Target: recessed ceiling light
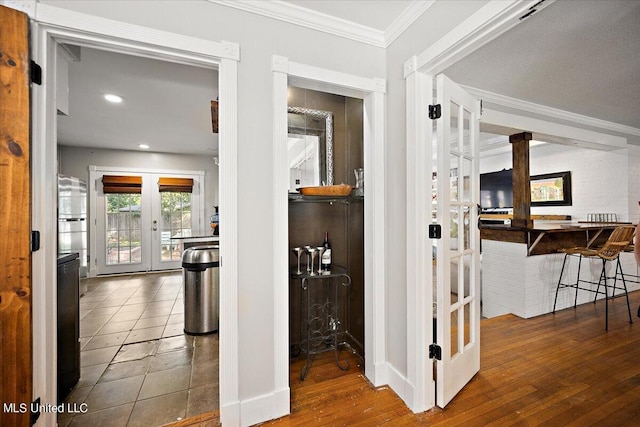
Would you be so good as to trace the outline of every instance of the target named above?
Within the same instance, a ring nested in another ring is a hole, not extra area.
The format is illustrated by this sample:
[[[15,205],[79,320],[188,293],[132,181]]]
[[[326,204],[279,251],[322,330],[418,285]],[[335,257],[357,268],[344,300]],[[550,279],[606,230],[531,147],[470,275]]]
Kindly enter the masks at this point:
[[[149,145],[145,144],[140,144],[138,145],[140,149],[149,149],[150,147]]]
[[[104,96],[105,100],[106,100],[112,103],[121,103],[123,100],[123,98],[117,95],[113,94],[105,94]]]

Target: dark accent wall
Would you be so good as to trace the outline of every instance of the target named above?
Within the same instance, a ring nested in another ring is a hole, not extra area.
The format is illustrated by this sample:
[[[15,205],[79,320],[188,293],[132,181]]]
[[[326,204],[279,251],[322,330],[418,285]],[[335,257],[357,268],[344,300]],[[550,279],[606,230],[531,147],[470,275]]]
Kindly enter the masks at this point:
[[[342,325],[348,332],[348,341],[360,356],[364,357],[364,204],[362,198],[349,198],[335,202],[293,201],[289,202],[289,246],[322,245],[324,231],[329,232],[332,249],[332,263],[347,267],[352,280],[348,298],[349,315],[343,312]],[[344,183],[355,185],[354,169],[363,167],[363,104],[362,100],[305,89],[289,87],[289,106],[334,112],[334,184]],[[296,344],[300,338],[300,280],[290,280],[290,344]],[[290,267],[296,268],[296,257],[290,252]],[[306,265],[306,254],[302,258]]]

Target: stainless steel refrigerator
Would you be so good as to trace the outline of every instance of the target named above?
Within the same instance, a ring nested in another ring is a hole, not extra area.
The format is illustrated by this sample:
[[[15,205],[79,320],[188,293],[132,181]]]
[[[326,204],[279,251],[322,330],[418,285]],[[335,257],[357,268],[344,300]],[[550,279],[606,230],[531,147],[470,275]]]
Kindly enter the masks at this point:
[[[86,182],[78,178],[59,174],[58,177],[58,254],[78,253],[80,262],[80,277],[86,277],[87,273],[87,189]]]

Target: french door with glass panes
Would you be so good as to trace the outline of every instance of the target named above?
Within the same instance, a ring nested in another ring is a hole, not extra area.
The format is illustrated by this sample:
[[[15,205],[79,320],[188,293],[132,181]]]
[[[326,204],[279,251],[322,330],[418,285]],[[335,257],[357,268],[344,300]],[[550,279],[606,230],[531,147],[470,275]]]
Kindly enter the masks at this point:
[[[439,353],[435,358],[436,376],[436,403],[443,409],[479,370],[480,360],[480,302],[479,231],[477,227],[479,196],[478,149],[480,102],[457,84],[441,74],[436,77],[436,101],[434,105],[442,108],[440,114],[436,113],[428,136],[434,143],[435,161],[432,176],[434,180],[430,196],[434,204],[435,221],[441,228],[440,236],[435,236],[436,250],[435,292],[436,298],[436,331],[434,339]],[[429,86],[426,93],[432,94],[433,90]]]
[[[175,238],[194,236],[202,227],[203,207],[202,194],[202,174],[178,174],[174,172],[143,173],[114,171],[103,171],[96,174],[95,181],[95,214],[94,221],[95,249],[94,263],[97,275],[175,269],[181,267],[181,240]]]

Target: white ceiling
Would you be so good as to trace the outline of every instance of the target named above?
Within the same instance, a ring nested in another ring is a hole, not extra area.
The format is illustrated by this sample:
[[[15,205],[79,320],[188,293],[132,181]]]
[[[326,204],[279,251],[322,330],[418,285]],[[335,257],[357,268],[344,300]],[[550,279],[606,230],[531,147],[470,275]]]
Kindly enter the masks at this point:
[[[640,1],[617,0],[563,1],[558,0],[445,71],[456,82],[503,95],[640,129]],[[136,150],[140,142],[151,145],[150,151],[213,154],[217,153],[217,135],[212,134],[209,102],[217,97],[217,71],[83,48],[80,62],[70,63],[70,113],[69,117],[59,116],[59,144]],[[280,6],[290,4],[299,12],[301,7],[343,20],[351,21],[381,33],[393,26],[396,19],[418,4],[425,5],[431,1],[291,0],[275,2]],[[109,105],[100,98],[106,91],[123,95],[125,101],[119,105]],[[487,142],[496,143],[495,136],[485,135]]]
[[[491,92],[640,129],[640,1],[618,0],[562,1],[558,0],[523,21],[519,25],[444,71],[454,81]]]
[[[69,116],[58,115],[58,143],[62,145],[94,147],[128,150],[139,150],[138,144],[149,144],[149,151],[215,155],[217,151],[218,134],[213,134],[210,107],[211,100],[216,100],[218,95],[218,78],[216,70],[160,61],[83,47],[80,54],[80,60],[69,62]],[[121,104],[110,104],[102,96],[107,93],[117,94],[124,98]]]

